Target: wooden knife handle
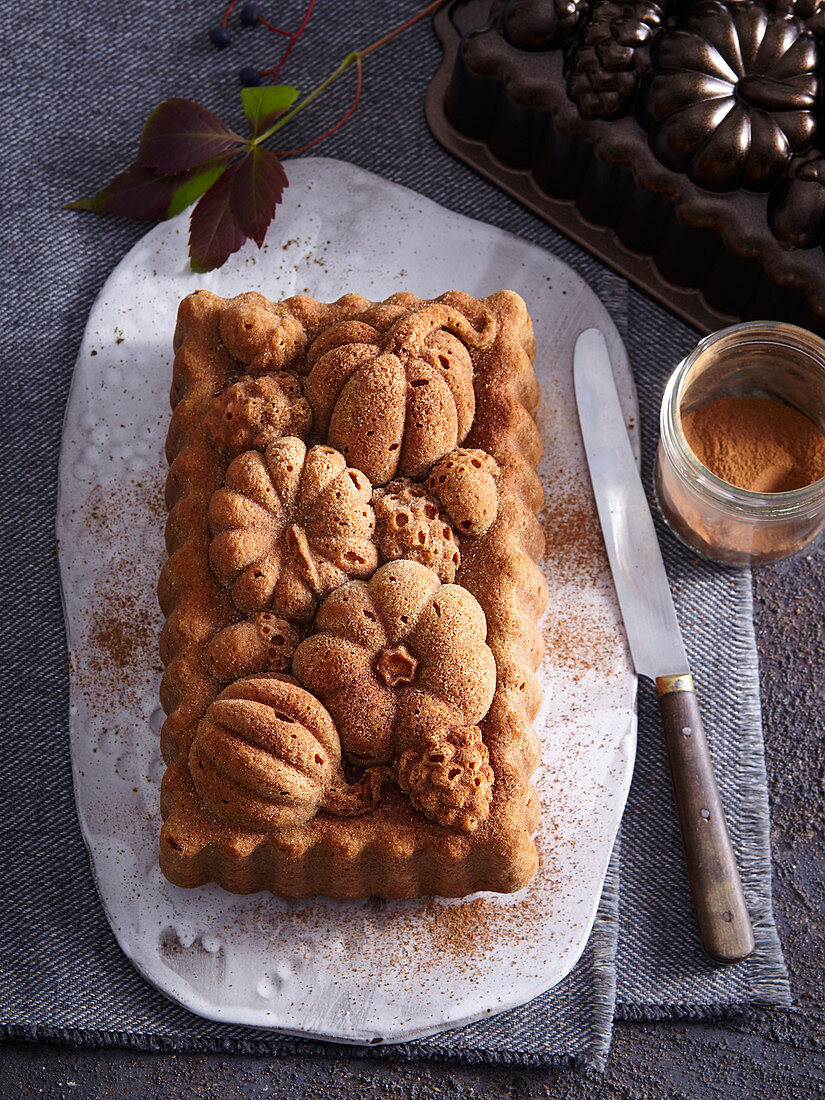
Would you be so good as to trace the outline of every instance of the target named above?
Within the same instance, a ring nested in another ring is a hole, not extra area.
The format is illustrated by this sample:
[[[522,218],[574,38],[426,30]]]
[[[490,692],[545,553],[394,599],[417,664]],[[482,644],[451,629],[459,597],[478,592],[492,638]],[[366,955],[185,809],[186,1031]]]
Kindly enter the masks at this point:
[[[659,677],[656,681],[686,857],[689,878],[703,946],[709,957],[719,964],[734,963],[746,958],[754,949],[754,936],[715,778],[692,678],[687,675]]]

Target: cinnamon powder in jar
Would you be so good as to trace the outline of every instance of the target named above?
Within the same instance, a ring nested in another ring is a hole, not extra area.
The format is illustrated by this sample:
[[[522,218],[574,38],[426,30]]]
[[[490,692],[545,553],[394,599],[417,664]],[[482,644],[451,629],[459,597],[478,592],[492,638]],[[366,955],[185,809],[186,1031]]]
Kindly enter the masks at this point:
[[[742,489],[760,493],[780,493],[802,488],[825,476],[825,436],[808,417],[789,406],[770,399],[744,397],[719,397],[681,416],[685,440],[700,462],[718,478]]]
[[[804,548],[825,528],[825,339],[802,328],[777,321],[750,321],[715,332],[701,340],[676,368],[666,384],[660,415],[660,438],[654,477],[656,499],[669,526],[691,549],[712,560],[745,566],[778,560]]]

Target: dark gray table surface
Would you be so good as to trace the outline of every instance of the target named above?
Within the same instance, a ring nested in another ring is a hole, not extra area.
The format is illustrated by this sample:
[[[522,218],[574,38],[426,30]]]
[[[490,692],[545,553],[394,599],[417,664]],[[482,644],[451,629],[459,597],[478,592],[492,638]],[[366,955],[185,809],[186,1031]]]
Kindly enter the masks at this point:
[[[421,1100],[438,1097],[685,1098],[769,1097],[777,1099],[825,1096],[825,787],[825,691],[822,674],[825,667],[825,547],[754,573],[755,612],[772,814],[776,917],[791,977],[795,1005],[792,1012],[758,1012],[725,1021],[617,1025],[607,1072],[597,1078],[574,1072],[371,1061],[345,1049],[331,1058],[285,1057],[277,1060],[221,1055],[143,1054],[118,1050],[78,1050],[42,1044],[0,1042],[0,1100],[25,1097],[138,1099],[168,1097],[289,1098],[400,1097]],[[88,5],[79,0],[63,0],[56,5],[8,9],[13,38],[36,38],[43,46],[39,65],[14,69],[15,49],[10,50],[9,102],[22,103],[28,87],[48,87],[56,51],[76,50],[80,87],[94,66],[112,64],[112,97],[117,96],[117,63],[101,55],[89,25],[116,45],[117,25],[107,26],[106,4]],[[232,78],[233,64],[202,50],[202,87],[178,86],[155,74],[146,60],[145,93],[126,102],[96,105],[96,113],[115,112],[118,132],[132,138],[150,106],[163,97],[158,92],[199,95],[209,103]],[[89,276],[71,298],[72,315],[61,322],[64,341],[76,348],[87,310],[110,265],[126,246],[107,247],[112,223],[91,220],[80,230],[77,262]],[[85,187],[125,163],[129,139],[116,148],[92,139],[79,156],[69,185],[58,161],[38,162],[33,192],[48,195],[53,208],[64,189]],[[379,149],[367,167],[426,192],[426,166],[413,154],[407,164],[384,158]],[[359,124],[379,129],[386,121],[368,89]],[[174,17],[174,9],[135,0],[136,19],[151,10],[159,28]],[[186,31],[186,44],[200,42],[221,4],[204,5],[203,25]],[[421,28],[419,69],[434,71],[433,42]],[[455,166],[466,189],[455,209],[472,203],[473,176],[467,168]],[[424,75],[414,71],[409,77],[419,96],[408,112],[420,112]],[[317,150],[328,155],[347,157],[344,138]],[[23,150],[26,138],[11,127],[5,149]],[[20,277],[27,278],[27,257],[18,240],[17,245]],[[60,144],[60,111],[55,119],[43,119]],[[95,161],[94,179],[90,180],[81,160],[87,155]],[[433,156],[422,126],[418,145]],[[73,89],[54,88],[57,105]],[[410,114],[398,111],[392,124],[403,126]],[[17,106],[3,120],[15,124]]]

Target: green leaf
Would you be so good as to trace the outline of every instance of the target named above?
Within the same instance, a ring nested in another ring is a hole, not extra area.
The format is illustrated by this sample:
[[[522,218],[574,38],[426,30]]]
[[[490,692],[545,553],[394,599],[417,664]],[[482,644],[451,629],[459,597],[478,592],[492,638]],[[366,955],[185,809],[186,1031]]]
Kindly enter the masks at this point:
[[[291,86],[276,85],[272,86],[246,87],[242,90],[243,108],[250,125],[253,137],[258,137],[297,99],[298,89]]]
[[[166,216],[171,219],[198,199],[205,193],[225,170],[226,165],[218,165],[198,170],[175,190]]]
[[[110,213],[136,220],[160,221],[173,216],[200,197],[222,174],[232,153],[225,154],[187,172],[167,174],[157,172],[135,162],[116,177],[102,190],[93,196],[82,198],[66,205],[64,209],[86,210],[98,213]]]
[[[98,213],[105,213],[105,207],[101,203],[101,197],[104,192],[99,192],[98,194],[74,200],[61,206],[63,210],[83,210]]]
[[[246,140],[232,131],[218,116],[192,100],[174,97],[166,100],[150,114],[145,124],[137,156],[137,163],[166,174],[182,172],[196,168],[230,149],[247,144]]]

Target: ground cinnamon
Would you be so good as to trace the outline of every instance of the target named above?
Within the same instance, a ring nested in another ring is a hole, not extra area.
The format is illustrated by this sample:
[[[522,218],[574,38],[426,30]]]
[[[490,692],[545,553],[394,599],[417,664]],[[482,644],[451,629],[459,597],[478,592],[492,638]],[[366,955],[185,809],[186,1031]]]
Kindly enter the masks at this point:
[[[682,416],[682,427],[689,446],[704,465],[719,478],[737,487],[756,492],[773,493],[790,491],[810,484],[825,476],[825,436],[807,416],[773,399],[725,397],[715,399]]]

